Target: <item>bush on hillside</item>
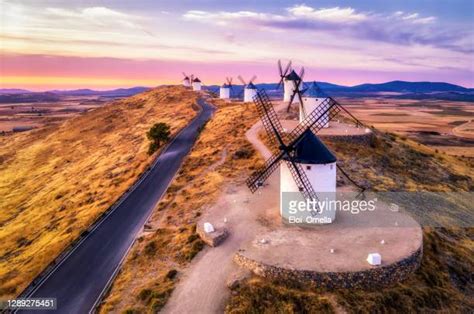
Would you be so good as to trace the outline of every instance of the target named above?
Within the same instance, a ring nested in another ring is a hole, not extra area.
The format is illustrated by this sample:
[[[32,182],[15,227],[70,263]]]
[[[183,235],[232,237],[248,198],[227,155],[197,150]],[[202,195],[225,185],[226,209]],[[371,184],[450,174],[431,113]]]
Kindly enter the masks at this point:
[[[147,137],[150,141],[149,150],[148,149],[148,154],[152,154],[159,149],[162,143],[168,141],[170,138],[170,127],[168,124],[160,122],[153,125],[147,133]]]

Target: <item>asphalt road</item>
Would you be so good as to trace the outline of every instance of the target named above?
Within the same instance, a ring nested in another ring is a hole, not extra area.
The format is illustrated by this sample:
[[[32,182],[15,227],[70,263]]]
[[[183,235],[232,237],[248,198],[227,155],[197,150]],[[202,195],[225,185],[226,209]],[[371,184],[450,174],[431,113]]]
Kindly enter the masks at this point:
[[[48,297],[57,298],[57,313],[85,313],[89,312],[119,265],[137,235],[141,230],[149,215],[164,193],[178,170],[184,158],[190,151],[197,137],[199,129],[208,121],[214,111],[213,107],[201,100],[200,104],[203,109],[193,121],[183,129],[170,145],[159,156],[155,165],[146,177],[102,223],[94,230],[88,236],[63,262],[60,266],[35,289],[29,298],[43,298]],[[30,312],[36,314],[41,311],[36,310]],[[53,311],[43,311],[48,314]]]

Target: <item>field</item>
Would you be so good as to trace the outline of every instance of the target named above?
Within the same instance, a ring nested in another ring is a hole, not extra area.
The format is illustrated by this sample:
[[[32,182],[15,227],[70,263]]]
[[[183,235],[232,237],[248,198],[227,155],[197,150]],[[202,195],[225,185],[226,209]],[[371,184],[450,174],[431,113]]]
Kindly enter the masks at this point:
[[[241,184],[253,169],[261,163],[261,159],[245,139],[245,132],[256,120],[253,106],[217,102],[218,110],[201,134],[199,140],[174,181],[130,252],[101,309],[102,313],[111,312],[144,313],[157,311],[163,308],[180,280],[186,280],[190,262],[204,246],[195,231],[196,222],[216,201],[223,191],[235,191],[235,185]],[[311,287],[297,286],[282,282],[273,282],[254,276],[240,283],[232,292],[227,307],[229,313],[272,312],[287,313],[321,311],[325,312],[346,311],[350,312],[393,311],[406,310],[408,306],[417,306],[429,310],[464,310],[472,304],[470,288],[473,284],[468,275],[474,267],[474,262],[469,253],[472,249],[473,237],[471,229],[437,230],[426,228],[424,232],[425,255],[421,269],[406,283],[378,291],[353,291],[319,291]],[[377,136],[369,149],[332,142],[328,143],[353,178],[371,186],[376,191],[386,191],[397,190],[468,191],[473,189],[473,174],[471,161],[437,152],[431,148],[400,136],[376,131]],[[432,170],[433,176],[426,172],[424,166]]]
[[[455,102],[436,100],[418,100],[383,98],[337,98],[340,102],[348,107],[352,113],[367,124],[374,126],[381,130],[391,132],[408,137],[433,148],[451,155],[474,157],[474,127],[473,123],[474,117],[474,106],[472,102]]]
[[[55,99],[34,101],[35,102],[18,102],[12,103],[4,102],[0,103],[0,134],[12,132],[14,128],[25,129],[35,128],[47,125],[58,124],[65,120],[101,106],[110,101],[116,99],[96,96],[55,96]]]
[[[101,214],[123,194],[152,161],[154,157],[147,154],[148,144],[146,133],[155,122],[164,122],[170,124],[172,135],[183,127],[196,115],[194,104],[198,95],[182,88],[161,87],[123,100],[118,100],[59,123],[53,123],[31,131],[0,137],[0,298],[12,297],[20,293],[31,280]]]

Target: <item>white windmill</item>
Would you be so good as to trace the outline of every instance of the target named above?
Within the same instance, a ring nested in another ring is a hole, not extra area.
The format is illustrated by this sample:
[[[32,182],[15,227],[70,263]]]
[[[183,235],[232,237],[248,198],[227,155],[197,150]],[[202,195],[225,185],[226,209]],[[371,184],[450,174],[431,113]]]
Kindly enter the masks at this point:
[[[244,86],[243,92],[244,94],[243,102],[252,102],[257,93],[257,89],[253,82],[253,81],[258,77],[254,75],[248,82],[248,84],[239,74],[238,78]]]
[[[189,76],[184,72],[182,72],[182,73],[184,77],[182,81],[183,86],[187,87],[191,87],[191,82],[193,78],[193,75]]]
[[[324,112],[321,117],[321,121],[325,122],[323,127],[328,129],[329,125],[329,111],[324,110],[327,105],[329,101],[329,97],[320,89],[316,82],[313,82],[308,89],[303,92],[303,106],[300,106],[299,115],[299,120],[300,124],[306,118],[309,113],[313,112],[316,108],[321,107],[319,112]]]
[[[303,67],[299,75],[293,70],[287,75],[285,76],[283,80],[284,92],[284,96],[283,100],[286,102],[290,102],[291,101],[296,103],[300,102],[299,98],[294,97],[295,93],[301,91],[303,87],[302,80],[302,79],[304,75],[304,69]]]
[[[334,221],[336,212],[330,208],[329,202],[335,199],[337,177],[336,176],[337,168],[335,155],[318,139],[314,132],[322,128],[318,118],[311,116],[311,120],[301,124],[287,137],[283,137],[283,129],[273,106],[264,90],[260,90],[254,100],[265,129],[271,141],[277,145],[279,151],[267,160],[266,165],[255,171],[247,180],[247,184],[251,191],[255,192],[276,169],[280,168],[280,214],[286,220],[292,214],[288,206],[293,199],[304,200],[318,200],[319,196],[326,204],[326,208],[316,207],[317,211],[298,212],[299,218],[312,218],[312,223],[319,224],[330,223]],[[301,221],[302,224],[308,221]]]
[[[200,91],[201,89],[201,82],[198,77],[197,77],[192,80],[192,85],[193,91]]]
[[[232,78],[226,77],[226,83],[225,83],[220,87],[219,92],[219,98],[222,99],[230,99],[231,97],[231,92],[233,91]]]

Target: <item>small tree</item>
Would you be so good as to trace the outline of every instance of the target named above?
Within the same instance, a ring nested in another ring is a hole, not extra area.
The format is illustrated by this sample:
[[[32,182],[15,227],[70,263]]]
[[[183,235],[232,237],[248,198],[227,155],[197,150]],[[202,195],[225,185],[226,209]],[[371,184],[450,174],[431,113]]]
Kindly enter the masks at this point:
[[[150,155],[154,153],[161,145],[164,142],[168,141],[170,137],[171,132],[170,131],[170,127],[168,124],[164,123],[155,123],[150,129],[147,133],[147,138],[151,141],[149,146],[149,150],[148,152]]]

